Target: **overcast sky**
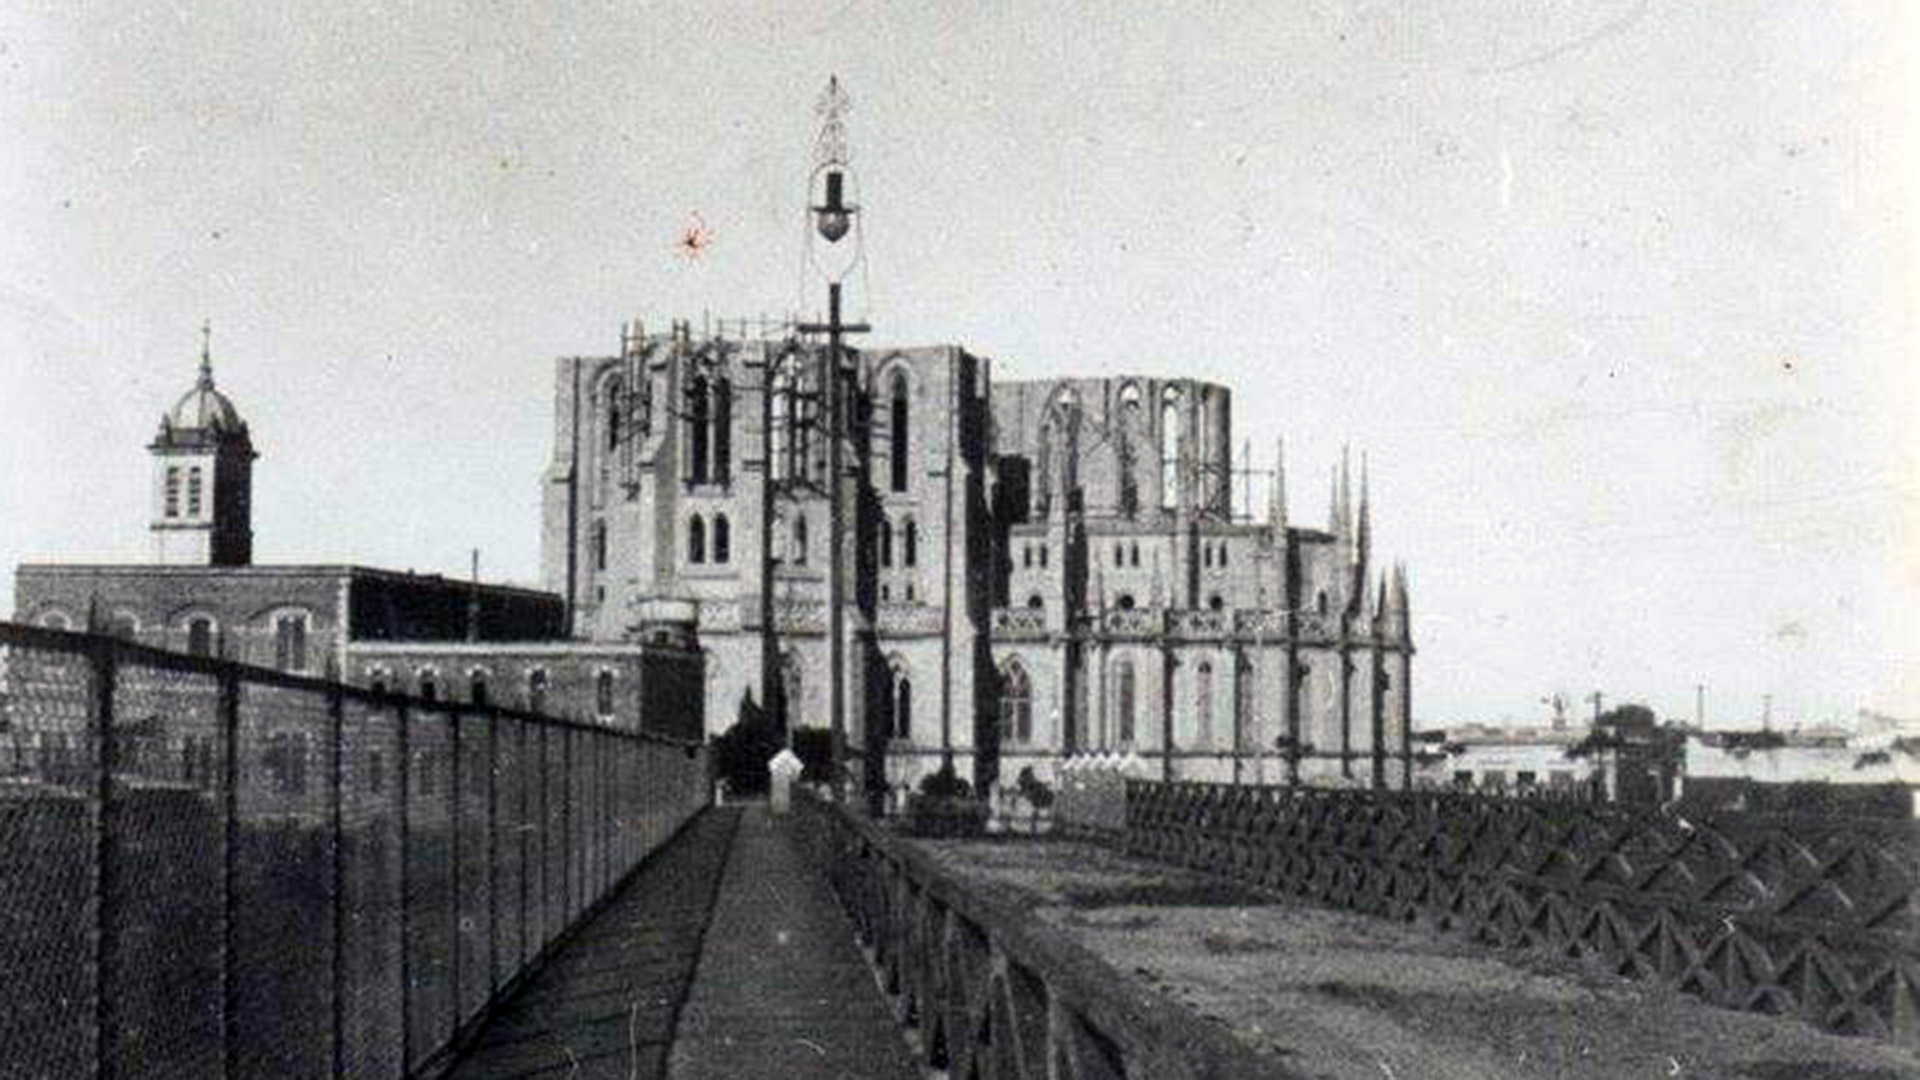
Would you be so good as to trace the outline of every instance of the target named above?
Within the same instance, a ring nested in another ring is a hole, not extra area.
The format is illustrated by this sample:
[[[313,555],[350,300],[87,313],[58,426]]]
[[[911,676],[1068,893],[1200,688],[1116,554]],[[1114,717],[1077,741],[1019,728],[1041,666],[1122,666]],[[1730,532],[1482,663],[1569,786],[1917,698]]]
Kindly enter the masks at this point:
[[[1904,4],[1565,2],[1219,4],[1213,16],[1112,20],[1112,4],[1034,4],[993,14],[956,4],[474,4],[0,3],[0,561],[145,558],[149,442],[163,408],[193,381],[199,321],[212,319],[218,379],[249,419],[259,449],[254,528],[259,562],[343,561],[462,574],[476,545],[489,578],[538,580],[538,477],[551,448],[551,357],[615,349],[622,319],[755,315],[799,306],[801,213],[818,90],[837,71],[851,94],[877,343],[964,343],[1009,378],[1128,372],[1196,374],[1234,387],[1236,429],[1263,468],[1286,436],[1295,522],[1324,522],[1328,472],[1346,441],[1371,452],[1379,552],[1409,563],[1418,644],[1415,713],[1425,723],[1543,715],[1541,696],[1594,690],[1688,717],[1700,682],[1717,725],[1752,722],[1771,693],[1776,719],[1825,719],[1866,706],[1920,715],[1920,393],[1914,346],[1917,33]],[[715,243],[691,262],[673,244],[696,211]]]

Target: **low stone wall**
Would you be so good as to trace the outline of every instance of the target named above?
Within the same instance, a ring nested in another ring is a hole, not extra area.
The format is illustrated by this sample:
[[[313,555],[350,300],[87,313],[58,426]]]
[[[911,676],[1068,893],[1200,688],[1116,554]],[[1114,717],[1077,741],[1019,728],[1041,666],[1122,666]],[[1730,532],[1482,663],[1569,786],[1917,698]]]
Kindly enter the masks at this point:
[[[918,1033],[926,1065],[949,1076],[991,1076],[1015,1080],[1090,1080],[1138,1076],[1169,1080],[1285,1080],[1298,1074],[1276,1068],[1216,1026],[1175,1007],[1083,947],[1034,922],[1029,913],[985,896],[901,839],[837,806],[803,793],[796,798],[798,822],[816,864],[824,868],[877,965],[899,1016]]]
[[[1335,906],[1458,932],[1498,947],[1539,949],[1593,960],[1622,975],[1658,979],[1720,1006],[1800,1016],[1821,1028],[1920,1045],[1920,827],[1911,822],[1737,814],[1698,817],[1615,806],[1440,793],[1348,792],[1135,781],[1126,783],[1124,847],[1130,852]]]

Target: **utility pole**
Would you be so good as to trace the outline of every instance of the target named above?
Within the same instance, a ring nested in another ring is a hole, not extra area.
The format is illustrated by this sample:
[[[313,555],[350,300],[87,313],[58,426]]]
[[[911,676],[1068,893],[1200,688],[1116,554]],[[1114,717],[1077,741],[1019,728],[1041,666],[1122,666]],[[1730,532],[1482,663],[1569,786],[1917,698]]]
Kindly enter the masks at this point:
[[[1696,730],[1705,731],[1705,713],[1704,709],[1705,695],[1705,684],[1696,684]]]
[[[826,247],[813,249],[810,264],[828,282],[828,320],[823,324],[800,324],[799,333],[827,334],[828,344],[821,387],[827,398],[828,477],[827,486],[830,513],[829,564],[827,591],[830,675],[829,706],[834,800],[845,801],[846,724],[844,615],[845,569],[845,485],[842,444],[846,436],[845,406],[848,387],[842,361],[843,342],[846,335],[869,332],[867,323],[848,324],[842,321],[842,281],[861,259],[860,244],[855,225],[859,207],[847,201],[848,154],[845,135],[845,116],[851,105],[834,76],[817,106],[824,122],[816,143],[814,181],[820,185],[821,202],[808,206],[816,235]],[[839,246],[851,233],[855,239],[845,247]]]

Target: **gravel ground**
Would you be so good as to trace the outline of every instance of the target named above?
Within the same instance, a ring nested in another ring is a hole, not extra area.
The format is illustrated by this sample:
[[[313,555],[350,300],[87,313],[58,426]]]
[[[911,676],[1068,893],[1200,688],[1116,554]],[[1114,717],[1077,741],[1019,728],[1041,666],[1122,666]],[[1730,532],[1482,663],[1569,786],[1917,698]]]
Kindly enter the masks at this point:
[[[1826,1035],[1799,1021],[1719,1009],[1655,985],[1608,976],[1573,961],[1526,954],[1502,954],[1414,926],[1266,897],[1186,872],[1129,859],[1094,845],[1053,842],[916,841],[942,864],[1017,903],[1165,996],[1220,1024],[1297,1074],[1334,1080],[1673,1080],[1903,1080],[1920,1077],[1920,1054],[1870,1040]]]

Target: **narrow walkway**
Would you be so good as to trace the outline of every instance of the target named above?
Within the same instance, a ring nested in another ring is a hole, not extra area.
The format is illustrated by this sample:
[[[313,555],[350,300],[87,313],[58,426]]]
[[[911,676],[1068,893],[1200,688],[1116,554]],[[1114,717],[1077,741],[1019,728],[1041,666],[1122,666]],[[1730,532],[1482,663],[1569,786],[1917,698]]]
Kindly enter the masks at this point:
[[[806,862],[789,823],[772,817],[763,805],[709,810],[659,853],[489,1021],[446,1074],[448,1080],[746,1080],[915,1080],[925,1074],[916,1066],[822,871]]]
[[[748,809],[741,823],[692,988],[673,1045],[670,1074],[676,1080],[744,1080],[774,1076],[782,1080],[912,1080],[922,1076],[822,871],[807,862],[787,823],[771,817],[763,806]]]
[[[539,1077],[560,1080],[656,1080],[664,1076],[675,1014],[685,997],[699,956],[699,948],[741,813],[731,808],[705,812],[645,865],[483,1028],[447,1075],[450,1080],[502,1080]]]

